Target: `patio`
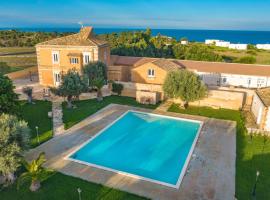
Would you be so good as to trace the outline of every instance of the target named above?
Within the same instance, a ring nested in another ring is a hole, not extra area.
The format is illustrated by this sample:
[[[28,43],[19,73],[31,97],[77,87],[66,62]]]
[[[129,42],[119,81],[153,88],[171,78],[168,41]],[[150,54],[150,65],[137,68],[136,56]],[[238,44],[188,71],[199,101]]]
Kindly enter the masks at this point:
[[[115,188],[154,199],[233,199],[235,194],[235,170],[236,148],[236,133],[235,122],[207,118],[160,111],[154,111],[146,109],[111,104],[103,109],[74,126],[61,135],[54,138],[27,153],[27,159],[34,159],[40,152],[45,151],[47,160],[46,166],[68,175],[78,177],[89,181],[103,184]],[[199,139],[194,151],[193,156],[188,166],[188,169],[178,190],[157,184],[129,177],[112,172],[103,170],[63,159],[66,156],[80,145],[106,126],[116,119],[122,114],[129,109],[150,112],[172,116],[204,121],[204,124]]]

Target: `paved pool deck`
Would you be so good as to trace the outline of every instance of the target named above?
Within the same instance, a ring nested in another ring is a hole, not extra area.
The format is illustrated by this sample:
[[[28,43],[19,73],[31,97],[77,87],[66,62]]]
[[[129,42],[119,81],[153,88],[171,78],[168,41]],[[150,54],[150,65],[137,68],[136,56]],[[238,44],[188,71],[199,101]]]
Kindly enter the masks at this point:
[[[236,123],[231,121],[220,120],[168,112],[111,104],[103,109],[74,126],[63,134],[57,136],[45,143],[27,153],[26,158],[30,160],[37,157],[40,152],[45,152],[47,160],[45,166],[65,174],[125,191],[153,199],[166,200],[193,200],[202,199],[229,200],[234,199],[235,191],[235,172],[236,150]],[[134,178],[108,171],[84,165],[79,163],[64,159],[66,156],[109,124],[115,120],[127,110],[134,110],[176,117],[199,120],[204,122],[200,135],[185,175],[179,188],[177,189]]]

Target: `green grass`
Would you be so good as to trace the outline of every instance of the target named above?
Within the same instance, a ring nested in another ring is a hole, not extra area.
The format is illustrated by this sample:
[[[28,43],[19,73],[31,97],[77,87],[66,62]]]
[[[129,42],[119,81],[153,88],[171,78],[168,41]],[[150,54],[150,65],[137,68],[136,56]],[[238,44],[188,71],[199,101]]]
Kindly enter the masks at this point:
[[[146,198],[141,197],[114,189],[103,186],[99,184],[91,183],[77,178],[71,177],[60,173],[56,173],[49,178],[49,179],[42,183],[42,186],[40,190],[36,192],[30,192],[28,183],[24,185],[18,190],[16,190],[16,184],[10,187],[0,190],[0,199],[3,200],[77,200],[78,196],[77,187],[82,189],[81,197],[82,195],[82,200],[117,200],[142,200]]]
[[[95,113],[99,110],[103,108],[112,103],[116,104],[127,105],[152,109],[156,108],[159,105],[146,105],[138,103],[135,99],[130,97],[114,96],[107,96],[109,97],[104,97],[103,101],[99,102],[98,103],[96,99],[85,100],[72,102],[74,103],[72,104],[76,105],[76,109],[69,109],[66,107],[66,103],[63,103],[63,120],[65,127],[66,130],[89,116]]]
[[[270,199],[270,192],[269,188],[270,184],[270,138],[263,136],[253,136],[247,135],[244,125],[244,121],[240,111],[231,110],[227,109],[214,109],[206,107],[190,107],[185,110],[180,108],[177,104],[173,104],[167,111],[187,114],[204,116],[208,117],[228,120],[232,120],[237,122],[237,148],[236,171],[236,195],[237,199],[241,200],[245,200],[252,199],[252,191],[255,181],[256,171],[259,170],[261,174],[257,185],[256,196],[258,200]]]
[[[35,104],[29,104],[25,101],[21,101],[21,108],[22,118],[26,121],[28,122],[28,126],[30,127],[31,131],[31,140],[30,144],[32,148],[33,147],[38,146],[38,142],[37,138],[36,129],[35,127],[38,126],[39,128],[39,135],[40,143],[42,143],[48,140],[52,137],[52,121],[53,120],[48,117],[48,112],[51,111],[52,106],[50,101],[35,101],[34,100]]]

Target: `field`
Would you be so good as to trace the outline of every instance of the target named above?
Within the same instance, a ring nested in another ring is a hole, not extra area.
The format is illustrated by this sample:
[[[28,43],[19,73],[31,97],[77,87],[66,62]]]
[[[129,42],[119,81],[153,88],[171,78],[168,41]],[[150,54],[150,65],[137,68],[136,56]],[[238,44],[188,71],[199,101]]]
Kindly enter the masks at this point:
[[[35,52],[35,48],[31,47],[14,47],[16,48],[10,47],[6,47],[4,48],[0,48],[0,62],[6,63],[10,68],[7,70],[7,74],[8,73],[21,70],[28,67],[32,67],[37,65],[37,60]]]
[[[211,46],[210,48],[214,50],[214,52],[222,56],[227,58],[233,62],[237,60],[238,59],[245,57],[254,57],[256,60],[255,64],[270,65],[270,51],[254,49],[255,50],[246,50],[248,51],[242,50],[236,50],[220,47]]]

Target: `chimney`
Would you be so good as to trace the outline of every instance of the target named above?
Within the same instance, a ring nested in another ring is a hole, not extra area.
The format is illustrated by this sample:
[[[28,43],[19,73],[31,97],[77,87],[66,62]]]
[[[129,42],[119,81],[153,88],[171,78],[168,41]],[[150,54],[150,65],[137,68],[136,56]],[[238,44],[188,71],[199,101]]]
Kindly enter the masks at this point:
[[[80,35],[82,40],[87,40],[87,39],[92,37],[92,33],[93,27],[87,26],[86,27],[82,27],[80,30]]]

